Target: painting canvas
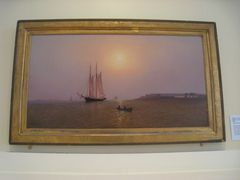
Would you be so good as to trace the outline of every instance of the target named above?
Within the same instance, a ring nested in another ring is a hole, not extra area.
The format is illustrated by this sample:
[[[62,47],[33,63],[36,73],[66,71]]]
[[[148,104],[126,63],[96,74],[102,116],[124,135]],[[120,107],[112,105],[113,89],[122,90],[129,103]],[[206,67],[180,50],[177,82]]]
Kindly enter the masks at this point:
[[[223,107],[220,67],[217,43],[216,24],[212,22],[198,22],[143,20],[22,20],[17,23],[15,54],[14,58],[11,113],[9,144],[54,144],[58,145],[113,144],[149,144],[164,143],[219,142],[225,141]]]
[[[202,41],[201,37],[187,36],[137,35],[40,35],[32,37],[28,97],[28,128],[132,128],[189,127],[208,126],[207,113],[207,108]]]

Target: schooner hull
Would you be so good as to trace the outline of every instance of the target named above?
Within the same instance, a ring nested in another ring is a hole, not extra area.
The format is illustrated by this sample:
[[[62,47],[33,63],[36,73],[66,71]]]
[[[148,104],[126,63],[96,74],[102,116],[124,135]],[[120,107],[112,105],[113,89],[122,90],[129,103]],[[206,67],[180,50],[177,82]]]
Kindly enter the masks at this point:
[[[84,97],[85,101],[88,102],[101,101],[103,101],[107,98],[96,98]]]

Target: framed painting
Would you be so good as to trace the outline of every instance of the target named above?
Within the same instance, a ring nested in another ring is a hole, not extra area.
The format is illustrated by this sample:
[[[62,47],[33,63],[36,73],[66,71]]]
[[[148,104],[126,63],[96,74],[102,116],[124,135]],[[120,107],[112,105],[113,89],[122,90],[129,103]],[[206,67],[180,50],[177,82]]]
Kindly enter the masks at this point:
[[[37,20],[33,21],[22,20],[17,23],[12,89],[10,133],[9,144],[25,144],[29,145],[40,144],[72,145],[99,144],[154,144],[165,143],[218,142],[225,141],[222,90],[216,28],[216,24],[211,22],[168,21],[148,20]]]

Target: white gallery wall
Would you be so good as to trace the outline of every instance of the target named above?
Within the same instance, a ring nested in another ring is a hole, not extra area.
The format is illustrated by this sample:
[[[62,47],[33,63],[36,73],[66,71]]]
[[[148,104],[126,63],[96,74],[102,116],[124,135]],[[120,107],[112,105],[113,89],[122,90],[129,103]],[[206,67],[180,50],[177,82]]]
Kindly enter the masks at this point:
[[[217,179],[237,180],[240,176],[240,141],[232,141],[229,116],[232,115],[240,115],[240,27],[240,1],[236,0],[119,0],[43,0],[36,1],[29,0],[0,0],[0,121],[0,179],[97,179]],[[216,22],[217,28],[220,58],[222,78],[226,135],[226,142],[220,143],[206,143],[201,146],[197,143],[187,144],[147,145],[109,146],[34,146],[30,149],[25,145],[9,145],[8,141],[9,131],[10,108],[12,73],[15,39],[16,24],[18,20],[34,20],[37,19],[149,19],[172,20],[207,21]]]

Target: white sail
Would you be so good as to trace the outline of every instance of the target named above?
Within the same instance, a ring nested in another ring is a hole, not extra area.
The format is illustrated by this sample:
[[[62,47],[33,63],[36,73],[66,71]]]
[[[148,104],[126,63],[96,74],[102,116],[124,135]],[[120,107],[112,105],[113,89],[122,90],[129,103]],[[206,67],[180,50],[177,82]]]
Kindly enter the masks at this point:
[[[102,83],[102,73],[100,73],[96,78],[96,98],[104,98],[105,96]]]
[[[93,76],[90,76],[89,79],[89,91],[88,96],[94,98],[94,80]]]

